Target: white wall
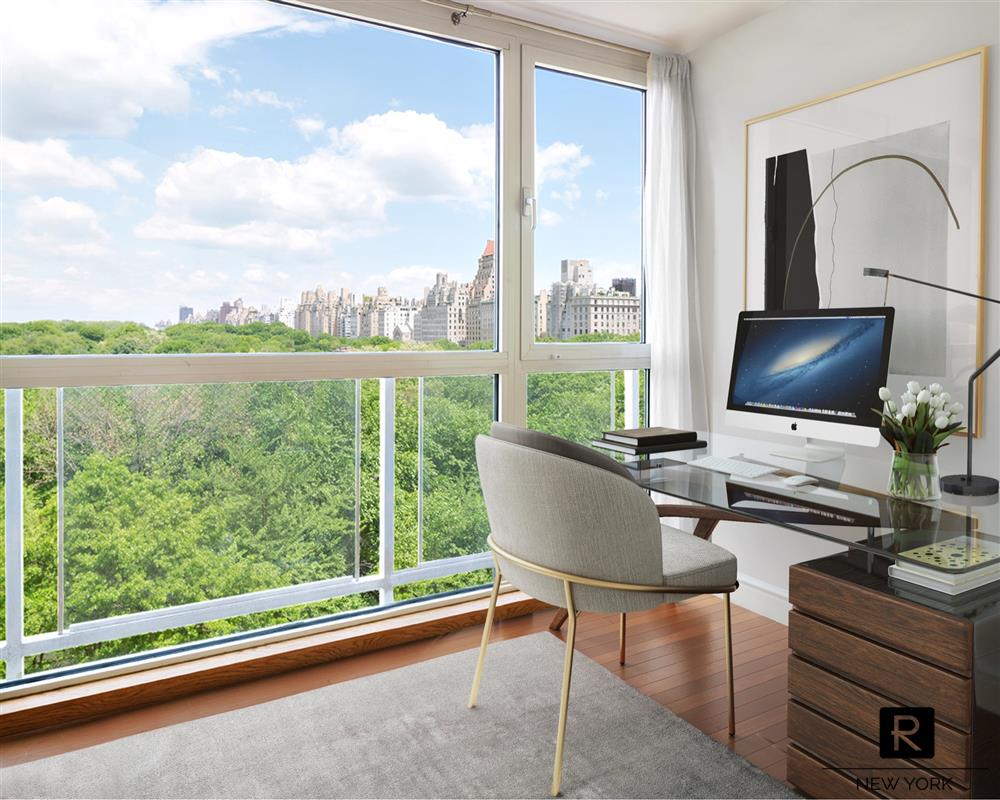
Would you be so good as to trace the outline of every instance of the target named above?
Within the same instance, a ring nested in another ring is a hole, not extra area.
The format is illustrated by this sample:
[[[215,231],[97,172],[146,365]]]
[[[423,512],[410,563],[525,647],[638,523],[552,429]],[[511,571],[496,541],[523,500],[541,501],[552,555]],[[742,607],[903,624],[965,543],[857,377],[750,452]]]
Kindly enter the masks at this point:
[[[987,210],[987,295],[1000,295],[998,190],[1000,186],[1000,155],[995,144],[1000,134],[1000,2],[985,0],[981,2],[888,2],[873,0],[869,2],[791,2],[691,52],[698,134],[697,201],[697,239],[705,357],[713,432],[728,431],[723,418],[737,314],[741,308],[743,275],[743,124],[745,120],[984,44],[990,45],[990,155]],[[782,619],[789,564],[834,551],[804,536],[753,525],[729,524],[718,528],[713,540],[737,553],[743,587],[735,601]],[[976,470],[996,476],[1000,471],[1000,368],[998,364],[987,377],[984,434],[975,444]],[[887,473],[890,449],[884,443],[878,450],[851,448],[847,470],[879,484]],[[964,444],[960,441],[942,450],[942,473],[963,472]],[[1000,313],[987,310],[987,353],[1000,346]]]

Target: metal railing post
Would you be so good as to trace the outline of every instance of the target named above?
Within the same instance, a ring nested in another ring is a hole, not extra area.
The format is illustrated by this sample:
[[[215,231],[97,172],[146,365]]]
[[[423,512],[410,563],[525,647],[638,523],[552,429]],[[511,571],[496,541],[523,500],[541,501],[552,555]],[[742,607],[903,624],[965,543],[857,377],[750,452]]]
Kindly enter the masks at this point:
[[[380,542],[380,574],[383,582],[380,591],[380,605],[393,602],[392,574],[394,567],[394,499],[395,459],[395,378],[380,378],[380,467],[379,496],[380,520],[379,524]]]
[[[57,633],[63,633],[65,626],[65,490],[64,457],[64,390],[60,386],[56,390],[56,462],[57,484]]]
[[[23,389],[8,389],[4,391],[5,399],[5,622],[6,626],[5,663],[5,680],[23,678],[23,663],[22,644],[24,636],[23,533]]]
[[[639,427],[640,411],[639,370],[625,370],[623,375],[624,381],[624,412],[625,416],[624,427],[628,429]]]
[[[423,564],[423,470],[424,438],[424,377],[420,376],[418,380],[418,422],[417,463],[417,564]]]
[[[610,423],[609,430],[613,430],[617,429],[616,420],[616,381],[617,371],[613,370],[609,372],[610,390],[609,389],[610,400]],[[601,432],[597,432],[598,437]]]
[[[361,556],[360,543],[361,515],[361,379],[355,379],[355,387],[354,400],[355,404],[354,423],[355,432],[354,441],[354,577],[357,581],[360,577],[360,560]]]

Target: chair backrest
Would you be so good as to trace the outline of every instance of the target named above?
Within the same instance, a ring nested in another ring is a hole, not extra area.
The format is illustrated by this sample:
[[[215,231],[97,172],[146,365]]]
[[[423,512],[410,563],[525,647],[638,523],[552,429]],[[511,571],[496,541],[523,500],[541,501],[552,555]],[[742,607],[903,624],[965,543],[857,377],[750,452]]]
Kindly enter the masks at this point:
[[[661,528],[655,505],[642,489],[629,478],[582,461],[486,436],[477,436],[476,449],[480,478],[494,541],[507,552],[529,562],[566,573],[622,583],[663,584]],[[608,612],[636,611],[654,607],[665,600],[663,595],[574,585],[574,600],[577,610]],[[501,569],[508,581],[532,596],[557,606],[565,606],[564,584],[559,579],[540,574],[501,558]]]
[[[611,458],[593,449],[553,435],[500,422],[492,422],[491,435],[495,438],[562,456],[600,467],[620,476],[633,480],[629,472],[623,465]]]

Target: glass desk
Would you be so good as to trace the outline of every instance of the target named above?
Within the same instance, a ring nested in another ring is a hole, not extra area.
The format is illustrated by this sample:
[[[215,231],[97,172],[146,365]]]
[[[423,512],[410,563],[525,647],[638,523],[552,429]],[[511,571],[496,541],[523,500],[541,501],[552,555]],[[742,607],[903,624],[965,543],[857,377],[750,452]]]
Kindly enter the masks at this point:
[[[947,573],[961,573],[1000,562],[1000,505],[994,496],[975,506],[963,504],[967,498],[946,495],[942,501],[924,504],[889,497],[882,491],[852,484],[849,478],[842,480],[819,477],[816,485],[791,488],[783,485],[783,477],[797,473],[786,469],[758,479],[740,478],[686,465],[690,461],[720,447],[710,434],[698,434],[709,443],[709,450],[673,451],[663,455],[625,462],[639,485],[652,492],[726,512],[749,521],[771,524],[832,542],[854,550]],[[777,459],[768,459],[766,454],[738,456],[739,460],[776,465]]]

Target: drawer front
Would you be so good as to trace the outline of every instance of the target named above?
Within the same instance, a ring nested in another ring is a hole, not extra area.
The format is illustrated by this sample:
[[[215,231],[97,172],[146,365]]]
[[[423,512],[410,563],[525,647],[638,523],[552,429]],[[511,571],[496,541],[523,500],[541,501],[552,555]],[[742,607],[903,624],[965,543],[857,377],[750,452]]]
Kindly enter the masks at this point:
[[[877,693],[894,699],[905,705],[934,707],[936,719],[964,731],[971,731],[972,707],[972,681],[796,612],[789,613],[789,646],[797,655],[827,668]]]
[[[792,605],[814,617],[828,621],[838,626],[963,675],[971,676],[973,665],[972,626],[968,621],[855,584],[846,582],[803,565],[793,565],[789,574],[789,597]]]
[[[890,798],[941,798],[970,797],[969,790],[961,787],[952,779],[918,768],[911,762],[901,759],[881,759],[878,745],[865,739],[794,701],[790,701],[788,708],[788,735],[793,744],[827,764],[863,781],[862,788]]]
[[[791,744],[787,750],[787,780],[812,798],[876,798],[880,796],[861,788],[855,779],[832,769]]]
[[[788,669],[789,691],[793,698],[870,740],[877,742],[879,738],[879,711],[881,707],[897,705],[895,701],[870,691],[793,655],[789,659]],[[969,773],[958,771],[967,769],[971,764],[971,736],[960,732],[938,722],[935,726],[935,753],[933,758],[916,760],[917,764],[931,768],[938,768],[964,786],[969,786]]]

